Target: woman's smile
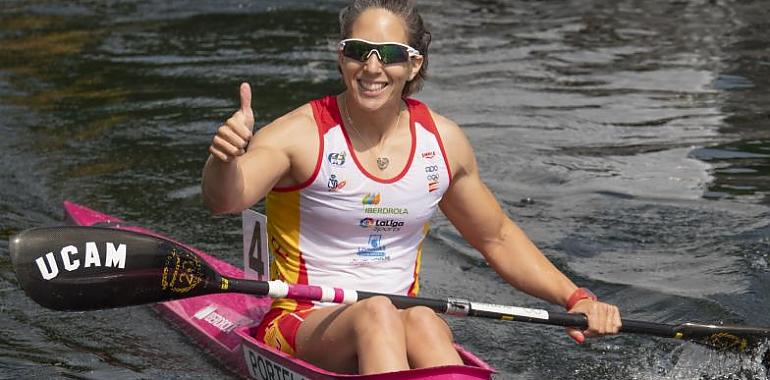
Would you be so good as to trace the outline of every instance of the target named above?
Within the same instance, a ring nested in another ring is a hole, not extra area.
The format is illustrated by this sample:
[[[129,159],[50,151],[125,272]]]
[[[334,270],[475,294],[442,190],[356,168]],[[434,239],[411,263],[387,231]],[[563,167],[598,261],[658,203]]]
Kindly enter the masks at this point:
[[[357,79],[356,82],[358,86],[359,91],[363,96],[368,97],[376,97],[384,93],[389,84],[387,81],[361,79]]]

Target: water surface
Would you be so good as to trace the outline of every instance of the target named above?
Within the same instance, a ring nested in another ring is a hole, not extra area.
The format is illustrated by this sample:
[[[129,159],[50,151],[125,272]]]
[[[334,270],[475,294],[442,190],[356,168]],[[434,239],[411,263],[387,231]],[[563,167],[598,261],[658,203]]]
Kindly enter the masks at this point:
[[[503,206],[541,248],[570,277],[621,308],[625,316],[658,322],[705,321],[770,325],[770,196],[770,39],[767,35],[770,7],[760,1],[451,1],[419,2],[433,36],[428,84],[417,97],[461,125],[475,147],[482,175]],[[217,126],[237,108],[239,82],[250,81],[257,124],[264,124],[309,100],[341,90],[333,48],[337,37],[336,12],[341,2],[285,1],[126,1],[40,2],[7,1],[0,4],[0,282],[0,378],[226,378],[232,375],[146,307],[83,313],[58,313],[37,307],[20,292],[8,256],[8,237],[28,227],[60,223],[62,200],[69,199],[161,231],[235,263],[240,257],[240,222],[237,217],[211,217],[201,205],[198,183],[209,142]],[[501,322],[451,319],[457,339],[500,371],[498,378],[653,379],[748,379],[768,377],[758,358],[717,353],[691,344],[629,335],[593,340],[577,347],[560,329]],[[534,307],[552,307],[508,288],[441,216],[437,215],[428,243],[423,289],[427,296],[462,296],[475,300]]]

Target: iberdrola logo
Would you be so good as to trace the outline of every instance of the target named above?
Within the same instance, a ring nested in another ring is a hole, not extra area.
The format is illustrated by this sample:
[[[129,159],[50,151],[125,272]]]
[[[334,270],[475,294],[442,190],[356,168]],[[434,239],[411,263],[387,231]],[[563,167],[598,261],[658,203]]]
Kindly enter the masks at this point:
[[[380,193],[366,193],[362,199],[362,204],[367,205],[377,205],[380,203],[381,197]]]

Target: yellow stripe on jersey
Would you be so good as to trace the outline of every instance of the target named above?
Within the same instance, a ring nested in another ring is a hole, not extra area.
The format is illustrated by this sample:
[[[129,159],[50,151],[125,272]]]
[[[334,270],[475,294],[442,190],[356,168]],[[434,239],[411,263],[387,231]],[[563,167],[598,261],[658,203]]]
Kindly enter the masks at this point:
[[[269,249],[272,255],[272,261],[270,269],[270,280],[280,280],[292,284],[297,284],[300,280],[300,274],[303,270],[301,262],[301,252],[299,247],[300,233],[300,191],[289,191],[285,192],[271,191],[266,198],[266,211],[268,223],[267,230],[269,242]],[[273,307],[278,307],[285,310],[294,311],[297,307],[297,301],[286,299],[278,299],[273,302]]]
[[[414,283],[409,290],[409,294],[414,296],[418,295],[420,290],[420,286],[419,282],[421,269],[423,249],[424,243],[427,236],[430,228],[429,223],[425,223],[423,226],[423,238],[418,246],[417,251],[414,273]]]

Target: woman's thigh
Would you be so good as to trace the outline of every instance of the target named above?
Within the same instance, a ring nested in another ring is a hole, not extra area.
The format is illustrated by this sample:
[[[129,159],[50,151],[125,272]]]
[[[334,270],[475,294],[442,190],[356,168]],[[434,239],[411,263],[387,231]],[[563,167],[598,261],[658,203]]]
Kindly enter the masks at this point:
[[[444,319],[439,316],[432,310],[426,307],[419,306],[401,311],[406,333],[406,344],[409,361],[412,368],[421,368],[445,365],[462,364],[462,360],[453,345],[453,336],[451,330]]]
[[[365,300],[352,305],[326,307],[315,311],[307,316],[297,332],[296,341],[297,357],[329,370],[348,373],[373,373],[379,371],[407,369],[406,348],[405,336],[399,311],[386,298],[380,297]]]

